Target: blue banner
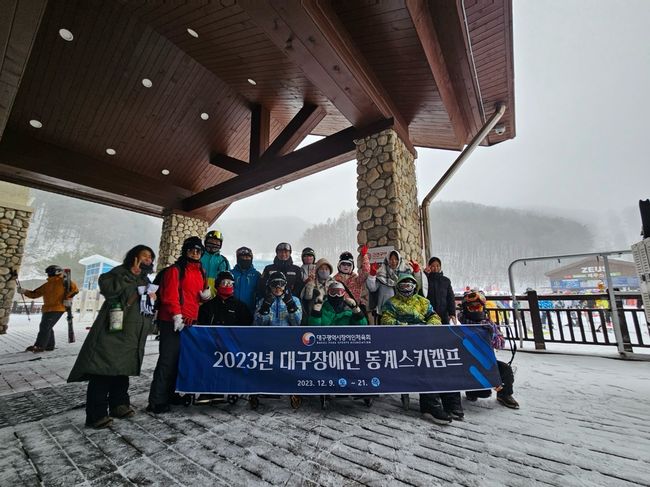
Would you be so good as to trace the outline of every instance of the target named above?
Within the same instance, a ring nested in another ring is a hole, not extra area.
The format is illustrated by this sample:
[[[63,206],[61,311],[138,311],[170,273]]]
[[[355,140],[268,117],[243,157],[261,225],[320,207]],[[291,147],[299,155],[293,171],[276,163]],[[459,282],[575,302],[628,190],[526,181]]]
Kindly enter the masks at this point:
[[[181,331],[181,349],[176,390],[183,393],[342,395],[384,394],[430,392],[447,392],[490,388],[501,383],[494,353],[490,345],[489,330],[479,325],[437,326],[417,326],[249,327],[192,326]]]

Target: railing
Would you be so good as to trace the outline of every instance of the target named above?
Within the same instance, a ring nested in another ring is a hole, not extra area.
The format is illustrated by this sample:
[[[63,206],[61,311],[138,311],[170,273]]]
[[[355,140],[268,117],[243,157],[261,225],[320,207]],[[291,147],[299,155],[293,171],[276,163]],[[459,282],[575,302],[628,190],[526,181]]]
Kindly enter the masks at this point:
[[[516,297],[519,304],[518,316],[521,323],[520,327],[514,326],[514,311],[511,296],[487,296],[488,302],[495,304],[486,310],[492,320],[499,324],[508,324],[511,332],[516,339],[535,343],[536,349],[545,349],[545,343],[555,343],[616,346],[617,344],[613,328],[612,314],[608,294],[554,295],[539,295],[534,291]],[[650,325],[646,322],[643,308],[638,306],[642,299],[640,293],[615,292],[616,301],[625,350],[632,352],[634,347],[650,348]]]

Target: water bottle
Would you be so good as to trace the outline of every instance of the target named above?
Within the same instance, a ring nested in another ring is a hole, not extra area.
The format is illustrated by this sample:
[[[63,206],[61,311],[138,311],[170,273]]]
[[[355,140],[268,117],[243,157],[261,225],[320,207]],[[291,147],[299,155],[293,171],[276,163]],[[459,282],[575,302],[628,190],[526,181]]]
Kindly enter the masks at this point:
[[[109,332],[119,332],[123,330],[123,318],[124,312],[121,303],[117,302],[111,304],[109,311]]]

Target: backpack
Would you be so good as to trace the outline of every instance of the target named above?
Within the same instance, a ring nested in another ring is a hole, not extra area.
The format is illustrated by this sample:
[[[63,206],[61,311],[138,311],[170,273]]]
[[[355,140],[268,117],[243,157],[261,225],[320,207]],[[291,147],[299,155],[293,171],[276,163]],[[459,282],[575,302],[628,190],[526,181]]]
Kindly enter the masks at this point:
[[[184,300],[182,290],[182,283],[185,273],[185,268],[176,263],[164,268],[156,274],[156,276],[152,282],[159,287],[156,291],[156,300],[154,306],[154,310],[158,310],[160,308],[161,298],[161,293],[164,273],[165,274],[170,268],[177,267],[179,275],[178,286],[179,303],[182,307]],[[204,283],[205,283],[207,279],[205,271],[202,266],[199,266]]]

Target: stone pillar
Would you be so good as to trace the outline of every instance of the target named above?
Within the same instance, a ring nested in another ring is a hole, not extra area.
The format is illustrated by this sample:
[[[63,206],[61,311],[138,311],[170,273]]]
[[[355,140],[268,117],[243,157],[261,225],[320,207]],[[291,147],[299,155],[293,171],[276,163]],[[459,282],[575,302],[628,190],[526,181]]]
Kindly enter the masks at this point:
[[[183,241],[187,238],[193,236],[198,236],[202,240],[208,229],[208,222],[202,219],[188,216],[177,213],[170,212],[163,217],[163,221],[161,235],[159,250],[159,254],[157,257],[157,271],[174,263],[180,255]]]
[[[406,147],[394,130],[389,129],[355,141],[357,162],[358,242],[360,246],[367,242],[369,247],[394,246],[405,259],[421,260],[421,249],[419,223],[419,211],[414,160],[414,156]]]
[[[16,287],[16,280],[10,279],[10,275],[13,270],[19,271],[22,260],[24,247],[27,237],[27,233],[33,210],[29,205],[32,199],[28,188],[0,181],[0,324],[0,335],[7,332],[11,309]]]

